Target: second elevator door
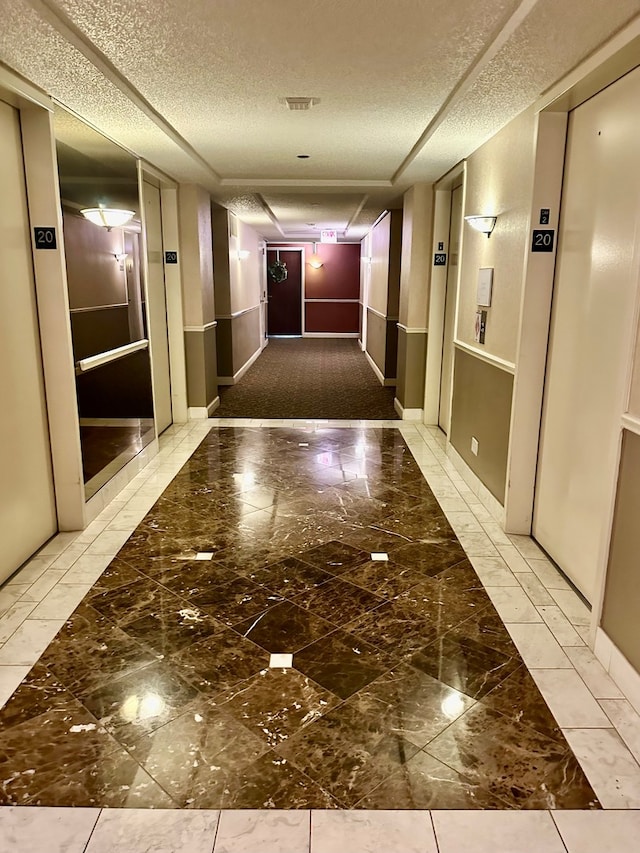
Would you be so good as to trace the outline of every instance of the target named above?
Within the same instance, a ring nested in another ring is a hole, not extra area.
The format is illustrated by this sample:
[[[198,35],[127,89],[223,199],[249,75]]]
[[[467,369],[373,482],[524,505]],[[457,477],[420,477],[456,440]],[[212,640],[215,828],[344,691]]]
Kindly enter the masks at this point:
[[[638,68],[579,107],[570,114],[552,319],[533,524],[533,534],[589,602],[594,599],[610,515],[621,416],[623,409],[637,287],[637,271],[634,251],[640,225],[640,172],[638,156],[640,133],[640,72]]]

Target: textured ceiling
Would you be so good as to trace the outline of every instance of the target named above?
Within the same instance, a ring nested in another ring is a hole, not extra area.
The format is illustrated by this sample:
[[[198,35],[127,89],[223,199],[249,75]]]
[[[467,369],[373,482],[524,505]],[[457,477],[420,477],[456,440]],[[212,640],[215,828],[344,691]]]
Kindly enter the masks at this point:
[[[345,239],[360,239],[384,207],[395,206],[411,183],[435,180],[526,107],[640,11],[640,0],[490,0],[482,5],[468,0],[271,0],[0,0],[0,60],[19,72],[116,141],[180,181],[202,183],[216,199],[269,238],[312,235],[309,223],[346,231]],[[286,96],[311,96],[319,101],[310,111],[291,112],[281,103]]]

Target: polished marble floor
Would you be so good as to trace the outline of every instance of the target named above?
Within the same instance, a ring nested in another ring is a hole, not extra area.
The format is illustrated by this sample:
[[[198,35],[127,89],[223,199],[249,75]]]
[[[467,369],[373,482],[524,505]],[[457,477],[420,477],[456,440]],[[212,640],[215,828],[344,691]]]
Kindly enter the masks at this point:
[[[57,536],[0,590],[0,754],[3,806],[0,810],[0,850],[40,850],[46,837],[47,853],[95,851],[325,851],[457,851],[522,850],[531,853],[635,852],[640,818],[640,718],[588,649],[588,611],[529,537],[507,537],[458,471],[437,430],[407,423],[219,420],[172,427],[161,439],[161,450],[113,500],[105,488],[105,508],[85,532]],[[209,594],[213,576],[220,595]]]
[[[4,804],[179,808],[422,809],[598,809],[600,802],[399,430],[324,428],[311,432],[282,428],[221,427],[211,430],[92,586],[0,714],[1,797]]]

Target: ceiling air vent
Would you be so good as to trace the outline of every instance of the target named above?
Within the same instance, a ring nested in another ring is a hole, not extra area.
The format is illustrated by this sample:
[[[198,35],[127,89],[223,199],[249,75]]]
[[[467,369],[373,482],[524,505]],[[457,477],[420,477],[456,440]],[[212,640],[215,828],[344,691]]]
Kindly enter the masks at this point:
[[[283,102],[289,110],[298,111],[308,110],[319,102],[319,98],[307,97],[285,97]]]

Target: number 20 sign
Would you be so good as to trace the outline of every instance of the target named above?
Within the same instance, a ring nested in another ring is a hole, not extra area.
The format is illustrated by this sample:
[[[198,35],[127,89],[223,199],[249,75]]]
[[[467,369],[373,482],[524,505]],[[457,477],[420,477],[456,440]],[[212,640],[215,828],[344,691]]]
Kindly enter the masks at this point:
[[[554,238],[555,234],[554,230],[544,229],[546,230],[533,230],[531,250],[533,252],[553,252],[554,246]]]

